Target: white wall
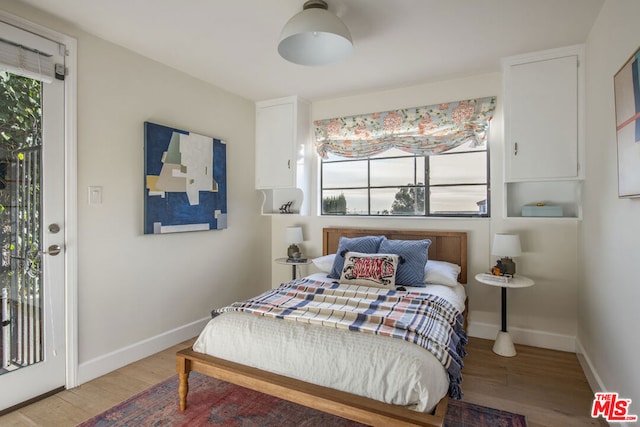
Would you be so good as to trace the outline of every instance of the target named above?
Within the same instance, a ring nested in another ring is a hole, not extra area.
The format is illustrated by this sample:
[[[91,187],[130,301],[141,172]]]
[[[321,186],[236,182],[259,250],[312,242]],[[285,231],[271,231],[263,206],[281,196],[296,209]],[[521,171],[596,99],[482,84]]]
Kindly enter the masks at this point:
[[[619,392],[622,397],[633,399],[632,413],[640,415],[640,369],[638,365],[640,311],[637,306],[640,299],[640,199],[618,199],[615,118],[613,76],[640,45],[640,3],[636,0],[607,0],[590,33],[587,43],[587,171],[584,195],[584,219],[580,228],[580,284],[578,297],[579,319],[579,349],[583,354],[587,369],[593,374],[596,388]]]
[[[638,319],[638,252],[634,237],[638,234],[639,200],[617,200],[613,120],[612,75],[640,43],[639,29],[634,21],[640,14],[637,0],[611,0],[606,3],[588,42],[588,139],[584,221],[564,220],[504,219],[503,192],[502,75],[495,73],[367,94],[313,102],[312,119],[317,119],[493,95],[498,96],[498,106],[491,130],[492,219],[376,219],[283,216],[259,217],[259,197],[253,188],[253,160],[254,104],[87,34],[55,18],[9,0],[0,0],[0,8],[78,39],[78,80],[79,308],[81,377],[85,380],[171,340],[206,319],[211,308],[259,292],[259,276],[271,274],[273,285],[289,279],[291,268],[271,262],[285,253],[284,226],[303,224],[307,241],[301,246],[308,256],[320,255],[322,226],[468,230],[469,234],[469,285],[471,335],[493,338],[499,327],[499,289],[473,282],[473,274],[487,269],[494,261],[489,253],[492,234],[505,231],[521,233],[524,255],[517,260],[518,272],[536,279],[535,287],[509,291],[509,325],[515,341],[571,351],[577,331],[579,305],[579,343],[602,384],[640,402],[638,372],[632,360],[639,346],[628,339]],[[147,120],[225,139],[228,143],[229,223],[228,230],[163,236],[142,235],[142,196],[143,164],[142,123]],[[89,207],[84,197],[90,184],[104,187],[104,204]],[[578,287],[578,229],[582,237],[580,248],[581,281]],[[251,270],[238,266],[237,258],[251,259]],[[315,183],[312,184],[312,212],[317,210]]]
[[[312,104],[312,116],[313,120],[474,98],[494,95],[498,97],[498,106],[491,125],[490,143],[492,196],[492,219],[347,218],[321,217],[315,214],[299,217],[275,215],[272,222],[272,258],[285,256],[287,246],[284,242],[284,228],[289,225],[303,225],[305,238],[302,249],[309,257],[321,255],[321,229],[326,226],[372,227],[378,228],[463,230],[469,232],[469,283],[467,287],[470,303],[470,335],[494,339],[500,327],[500,289],[474,282],[473,277],[476,273],[485,271],[496,262],[490,255],[490,247],[493,234],[497,232],[518,232],[521,238],[524,255],[516,260],[518,272],[537,280],[533,288],[509,290],[509,328],[515,342],[574,352],[577,327],[577,219],[504,219],[503,189],[503,162],[502,73],[492,73],[476,76],[354,96],[317,101]],[[276,285],[291,278],[290,266],[274,265],[272,269],[272,284]],[[317,181],[312,184],[311,198],[311,210],[315,213],[318,206]],[[315,271],[312,266],[304,271]],[[313,175],[317,178],[317,169]]]
[[[269,218],[260,217],[260,200],[254,188],[253,164],[254,138],[254,103],[83,32],[57,19],[14,2],[2,1],[0,8],[78,39],[78,149],[79,357],[81,382],[197,334],[212,309],[263,291],[265,286],[258,278],[270,274],[271,262],[262,254],[270,248]],[[143,234],[143,121],[149,121],[223,139],[227,142],[228,194],[228,228],[220,231],[196,232],[157,236]],[[87,186],[103,186],[103,201],[102,205],[87,205]],[[242,268],[249,259],[253,268]]]

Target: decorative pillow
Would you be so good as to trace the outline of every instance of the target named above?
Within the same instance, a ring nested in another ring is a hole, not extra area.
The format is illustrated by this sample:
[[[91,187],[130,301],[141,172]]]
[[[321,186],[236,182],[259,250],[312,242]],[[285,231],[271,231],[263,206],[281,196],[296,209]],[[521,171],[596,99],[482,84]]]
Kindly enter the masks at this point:
[[[384,238],[384,236],[366,236],[362,237],[352,238],[341,237],[331,271],[328,275],[329,278],[339,279],[344,265],[345,256],[347,252],[355,252],[375,254],[377,253],[381,242]]]
[[[458,283],[458,276],[461,270],[459,265],[443,261],[428,260],[425,266],[424,273],[425,271],[425,277],[424,282],[427,284],[434,284],[455,287]]]
[[[398,256],[394,254],[367,254],[355,252],[347,252],[339,283],[361,285],[391,289],[395,289],[395,280],[398,263]]]
[[[334,254],[323,256],[312,259],[313,264],[322,272],[327,273],[331,272],[335,256],[337,256]]]
[[[397,254],[399,257],[398,270],[396,276],[396,285],[401,286],[409,286],[424,287],[424,272],[428,257],[428,249],[431,243],[429,239],[419,240],[389,240],[385,238],[380,245],[379,252]]]

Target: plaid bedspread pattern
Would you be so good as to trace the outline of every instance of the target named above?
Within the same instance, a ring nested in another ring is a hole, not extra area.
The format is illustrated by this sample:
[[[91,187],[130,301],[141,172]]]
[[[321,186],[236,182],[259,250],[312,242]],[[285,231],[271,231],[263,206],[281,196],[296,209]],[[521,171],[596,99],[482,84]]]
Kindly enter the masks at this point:
[[[465,355],[464,346],[468,342],[462,326],[462,315],[445,299],[433,295],[363,286],[321,282],[304,278],[289,282],[255,297],[212,311],[213,317],[228,311],[241,311],[263,316],[369,333],[402,339],[416,344],[424,348],[434,355],[447,370],[450,380],[449,395],[454,398],[462,398],[462,392],[460,387],[461,379],[462,359]]]

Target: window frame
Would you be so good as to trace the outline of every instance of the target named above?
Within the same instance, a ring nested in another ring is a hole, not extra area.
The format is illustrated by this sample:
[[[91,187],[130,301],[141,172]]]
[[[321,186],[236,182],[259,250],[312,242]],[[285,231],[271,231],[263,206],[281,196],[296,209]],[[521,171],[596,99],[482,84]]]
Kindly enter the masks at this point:
[[[491,218],[491,190],[490,157],[489,142],[484,149],[454,151],[441,153],[433,156],[407,153],[404,155],[384,156],[384,153],[363,158],[342,158],[331,160],[319,159],[319,206],[320,216],[358,217],[409,218]],[[430,184],[430,157],[437,156],[452,156],[480,152],[486,153],[486,182],[480,183],[458,182],[460,183]],[[486,213],[442,213],[430,214],[431,188],[461,187],[467,186],[486,186],[486,198],[487,204]],[[424,188],[425,194],[425,214],[418,215],[414,214],[400,215],[371,213],[371,190],[393,188],[397,189],[402,188]],[[397,159],[399,158],[413,158],[415,183],[420,182],[418,178],[417,158],[424,158],[424,167],[423,186],[392,185],[376,186],[371,187],[371,161]],[[366,160],[367,166],[366,187],[352,187],[346,186],[331,188],[324,188],[324,163],[346,163]],[[367,214],[352,214],[324,213],[323,196],[324,191],[339,191],[342,190],[366,190],[367,196]]]

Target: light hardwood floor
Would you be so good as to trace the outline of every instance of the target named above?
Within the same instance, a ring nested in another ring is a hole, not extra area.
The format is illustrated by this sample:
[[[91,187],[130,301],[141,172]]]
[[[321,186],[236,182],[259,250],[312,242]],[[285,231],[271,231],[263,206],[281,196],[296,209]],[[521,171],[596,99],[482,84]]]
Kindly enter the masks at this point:
[[[607,425],[602,421],[593,419],[589,416],[593,396],[577,359],[574,354],[516,345],[518,355],[512,359],[495,355],[491,350],[493,341],[471,338],[467,349],[469,354],[465,360],[463,388],[465,400],[491,407],[527,415],[528,427]],[[175,374],[175,352],[190,345],[194,340],[190,340],[70,390],[66,390],[43,400],[0,417],[0,426],[53,426],[58,427],[73,426],[111,407],[133,395]]]

